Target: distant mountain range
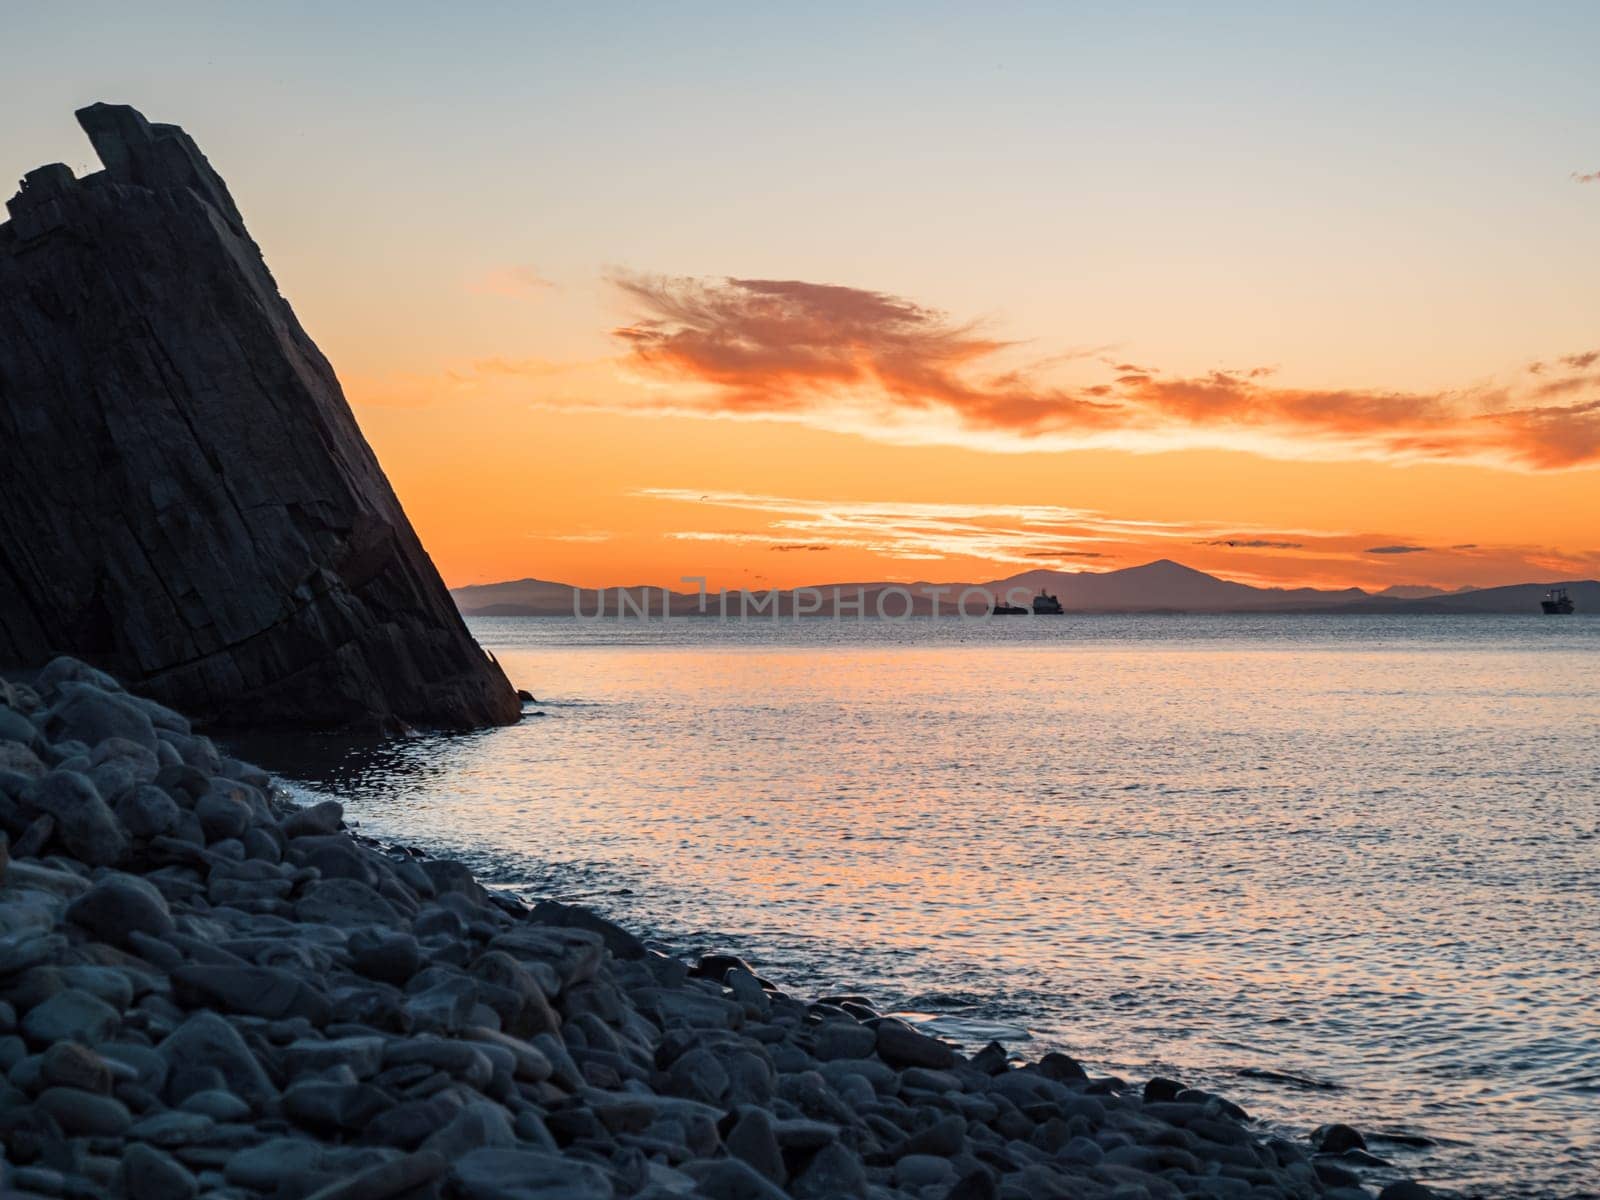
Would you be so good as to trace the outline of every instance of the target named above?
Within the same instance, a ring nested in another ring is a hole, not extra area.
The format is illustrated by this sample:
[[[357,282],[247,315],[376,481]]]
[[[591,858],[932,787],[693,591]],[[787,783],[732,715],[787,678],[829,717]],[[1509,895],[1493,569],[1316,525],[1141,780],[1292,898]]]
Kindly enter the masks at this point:
[[[1262,588],[1222,579],[1165,558],[1139,566],[1102,573],[1034,570],[997,580],[969,584],[895,583],[883,582],[825,584],[779,592],[729,593],[725,615],[764,618],[773,614],[793,616],[797,598],[803,615],[855,616],[858,597],[865,615],[902,616],[907,610],[920,615],[952,612],[965,591],[967,612],[977,616],[993,601],[1027,604],[1026,598],[1045,590],[1058,598],[1066,611],[1082,613],[1225,613],[1251,612],[1432,613],[1540,613],[1539,601],[1551,586],[1566,586],[1579,612],[1600,613],[1600,581],[1548,581],[1448,592],[1436,588],[1400,586],[1373,593],[1360,589]],[[700,595],[639,586],[595,590],[534,578],[453,589],[452,596],[467,616],[573,616],[575,611],[585,616],[635,614],[691,616],[702,612]],[[715,616],[723,612],[717,592],[706,599],[704,611]]]

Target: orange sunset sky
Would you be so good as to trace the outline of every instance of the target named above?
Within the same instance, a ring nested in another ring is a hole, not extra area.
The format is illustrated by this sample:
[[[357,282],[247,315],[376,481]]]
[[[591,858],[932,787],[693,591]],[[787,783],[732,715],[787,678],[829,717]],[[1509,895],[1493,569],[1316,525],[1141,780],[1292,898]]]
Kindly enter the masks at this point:
[[[1117,14],[1059,6],[819,8],[800,26],[776,7],[572,11],[512,5],[466,27],[420,5],[203,7],[167,26],[108,5],[91,22],[31,11],[17,42],[49,48],[7,74],[0,151],[15,172],[55,159],[90,166],[70,111],[95,99],[126,102],[190,130],[229,182],[285,293],[339,372],[358,418],[451,586],[530,576],[597,587],[709,576],[713,586],[994,578],[1037,567],[1099,571],[1167,557],[1246,583],[1473,586],[1600,575],[1600,99],[1593,82],[1594,14],[1466,6],[1286,11],[1252,4]]]

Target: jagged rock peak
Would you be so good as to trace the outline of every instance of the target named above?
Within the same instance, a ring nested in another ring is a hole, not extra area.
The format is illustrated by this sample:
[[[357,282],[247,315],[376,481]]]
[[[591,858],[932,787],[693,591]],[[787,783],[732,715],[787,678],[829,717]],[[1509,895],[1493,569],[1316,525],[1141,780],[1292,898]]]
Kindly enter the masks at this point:
[[[30,666],[68,652],[117,673],[134,688],[221,725],[470,727],[513,722],[521,707],[502,671],[473,641],[351,413],[333,371],[282,297],[225,183],[181,127],[150,122],[128,105],[93,104],[76,113],[105,169],[77,179],[62,163],[27,172],[0,228],[0,570],[0,665]]]

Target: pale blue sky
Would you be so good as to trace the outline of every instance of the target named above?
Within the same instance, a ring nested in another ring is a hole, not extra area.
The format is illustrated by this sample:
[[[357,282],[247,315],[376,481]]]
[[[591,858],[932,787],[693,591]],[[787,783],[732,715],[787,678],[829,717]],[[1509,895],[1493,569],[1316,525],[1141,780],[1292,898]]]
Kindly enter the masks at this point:
[[[287,290],[352,368],[395,359],[598,350],[614,303],[597,278],[606,269],[810,278],[898,292],[1058,348],[1111,342],[1186,369],[1259,358],[1329,380],[1343,362],[1356,383],[1419,386],[1469,382],[1519,356],[1569,351],[1594,329],[1599,186],[1572,183],[1571,172],[1600,170],[1600,5],[1383,5],[944,5],[645,5],[391,4],[30,4],[9,6],[1,88],[0,158],[13,174],[50,159],[90,165],[70,109],[94,99],[122,100],[191,129],[231,181]],[[517,313],[493,312],[460,327],[460,278],[508,264],[531,264],[563,289],[533,328]],[[350,314],[353,308],[420,327],[402,347],[380,346]]]

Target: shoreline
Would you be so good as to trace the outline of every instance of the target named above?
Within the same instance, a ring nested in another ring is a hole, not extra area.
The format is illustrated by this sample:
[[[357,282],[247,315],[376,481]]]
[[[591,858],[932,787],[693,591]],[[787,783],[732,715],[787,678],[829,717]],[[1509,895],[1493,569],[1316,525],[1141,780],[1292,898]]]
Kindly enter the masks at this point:
[[[184,719],[73,660],[56,659],[29,685],[0,681],[0,815],[12,844],[0,881],[0,1126],[5,1133],[7,1195],[316,1196],[321,1200],[399,1197],[864,1197],[977,1200],[993,1197],[1373,1197],[1363,1139],[1346,1125],[1324,1126],[1307,1145],[1270,1134],[1223,1097],[1160,1078],[1138,1085],[1092,1076],[1072,1057],[1054,1051],[1019,1066],[995,1043],[970,1056],[852,996],[796,999],[728,954],[688,963],[651,951],[636,935],[580,906],[521,902],[484,886],[460,863],[377,842],[346,826],[337,801],[296,808],[262,771],[223,754]],[[1412,1182],[1384,1187],[1383,1200],[1419,1200],[1434,1193]]]

